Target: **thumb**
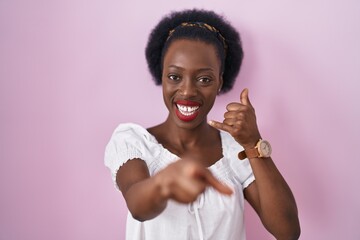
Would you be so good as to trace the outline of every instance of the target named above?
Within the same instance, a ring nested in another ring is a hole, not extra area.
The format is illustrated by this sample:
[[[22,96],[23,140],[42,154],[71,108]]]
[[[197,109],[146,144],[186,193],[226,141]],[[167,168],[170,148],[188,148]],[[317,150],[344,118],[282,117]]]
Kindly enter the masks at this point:
[[[252,106],[250,101],[249,98],[248,93],[249,95],[249,90],[246,88],[241,92],[240,97],[240,101],[242,104]]]

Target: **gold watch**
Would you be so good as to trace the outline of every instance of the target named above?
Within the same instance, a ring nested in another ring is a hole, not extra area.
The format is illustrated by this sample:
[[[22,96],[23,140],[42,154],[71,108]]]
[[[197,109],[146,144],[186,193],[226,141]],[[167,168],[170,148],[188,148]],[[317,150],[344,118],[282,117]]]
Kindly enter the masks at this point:
[[[250,149],[246,149],[240,152],[239,151],[238,157],[241,161],[242,160],[246,158],[250,159],[253,158],[266,158],[270,157],[272,150],[270,143],[268,141],[260,139],[257,143],[255,147]]]

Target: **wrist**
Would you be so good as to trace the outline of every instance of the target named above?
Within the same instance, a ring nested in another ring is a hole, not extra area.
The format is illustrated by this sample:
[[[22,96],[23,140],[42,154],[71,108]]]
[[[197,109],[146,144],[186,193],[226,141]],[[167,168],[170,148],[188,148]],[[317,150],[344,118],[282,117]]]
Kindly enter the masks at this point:
[[[259,136],[250,141],[245,144],[242,144],[242,146],[245,150],[255,148],[257,145],[259,141],[260,140],[262,139],[260,135]]]
[[[242,145],[242,146],[245,150],[254,148],[255,147],[256,147],[258,140],[257,141],[245,144]]]
[[[161,200],[165,201],[169,199],[171,195],[171,192],[169,187],[167,187],[167,182],[162,173],[162,172],[157,173],[159,174],[154,175],[153,180],[154,180],[155,188],[159,194],[158,195]]]
[[[250,159],[253,158],[266,158],[270,157],[272,150],[270,143],[268,141],[260,139],[253,148],[245,148],[244,146],[244,150],[240,152],[239,151],[238,157],[241,161],[242,160],[246,158]]]

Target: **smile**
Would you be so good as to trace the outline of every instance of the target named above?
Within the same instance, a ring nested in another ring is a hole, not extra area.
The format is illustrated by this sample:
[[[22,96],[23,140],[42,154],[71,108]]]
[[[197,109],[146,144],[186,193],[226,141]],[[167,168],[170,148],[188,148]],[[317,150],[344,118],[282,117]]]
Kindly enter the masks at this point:
[[[194,120],[198,115],[200,106],[200,104],[196,102],[192,101],[182,100],[180,100],[176,102],[176,114],[179,119],[186,122]]]
[[[194,114],[199,108],[199,106],[195,106],[191,107],[192,106],[179,105],[181,104],[176,104],[177,107],[180,113],[186,116],[189,116]]]

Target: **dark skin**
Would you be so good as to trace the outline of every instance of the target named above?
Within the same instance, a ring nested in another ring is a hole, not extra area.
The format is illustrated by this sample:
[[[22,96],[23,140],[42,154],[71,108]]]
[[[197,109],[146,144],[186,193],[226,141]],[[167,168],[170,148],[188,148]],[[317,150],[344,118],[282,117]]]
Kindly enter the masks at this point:
[[[188,40],[175,40],[166,52],[163,65],[163,95],[165,104],[169,111],[169,115],[165,122],[148,130],[162,145],[182,159],[171,164],[153,176],[150,176],[146,163],[140,159],[129,161],[120,168],[117,175],[117,183],[124,196],[128,207],[134,218],[143,221],[157,217],[166,207],[169,198],[182,203],[191,203],[208,187],[213,187],[221,194],[232,195],[232,189],[218,181],[207,168],[223,157],[219,129],[230,133],[238,143],[246,149],[254,147],[261,136],[257,126],[255,111],[249,100],[247,88],[241,93],[239,101],[228,105],[223,122],[211,121],[207,123],[207,115],[214,103],[217,94],[222,85],[221,64],[214,46],[200,41]],[[296,204],[290,189],[281,175],[271,158],[264,159],[254,158],[250,161],[256,180],[244,190],[244,196],[258,214],[267,230],[278,239],[297,239],[300,233],[299,223]],[[198,114],[196,118],[191,121],[182,121],[176,114],[178,100],[190,100],[199,104]]]

